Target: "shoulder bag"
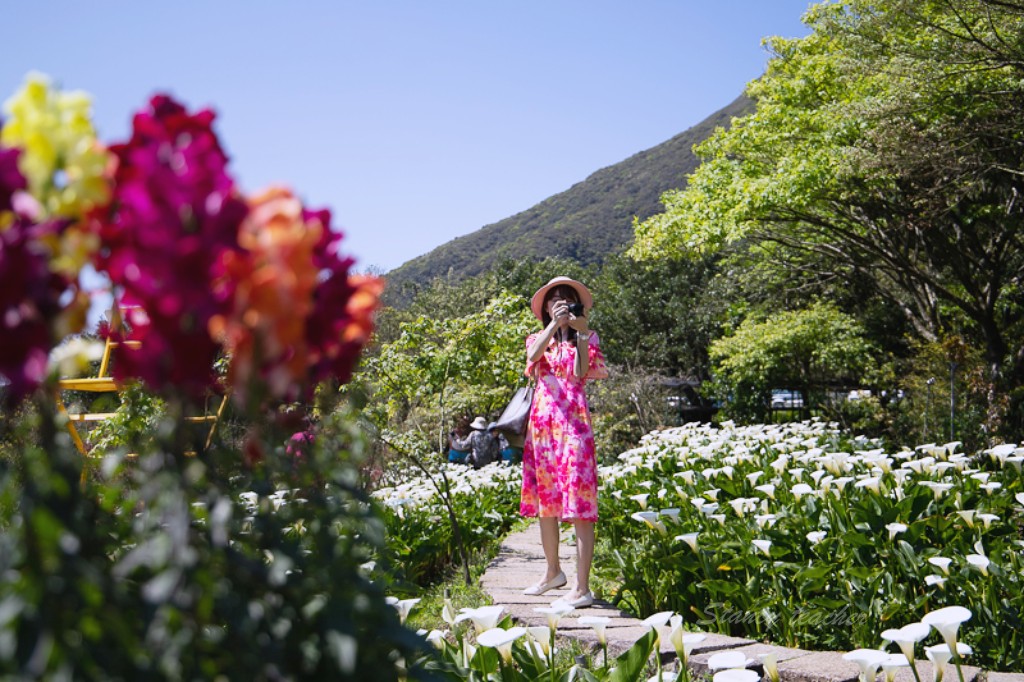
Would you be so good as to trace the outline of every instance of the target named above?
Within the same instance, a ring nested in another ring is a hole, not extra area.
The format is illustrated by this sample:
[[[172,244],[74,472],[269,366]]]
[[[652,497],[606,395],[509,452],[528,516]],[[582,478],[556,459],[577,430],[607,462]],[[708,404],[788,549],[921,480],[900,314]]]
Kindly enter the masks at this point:
[[[512,433],[525,434],[528,422],[534,391],[532,386],[518,388],[512,398],[495,424],[495,429]]]

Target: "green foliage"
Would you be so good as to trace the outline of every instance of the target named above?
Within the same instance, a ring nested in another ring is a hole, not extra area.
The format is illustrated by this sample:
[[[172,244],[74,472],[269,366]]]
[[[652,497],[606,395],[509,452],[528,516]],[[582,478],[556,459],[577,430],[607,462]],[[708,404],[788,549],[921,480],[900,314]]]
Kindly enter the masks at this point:
[[[680,413],[667,400],[675,392],[665,387],[662,376],[645,370],[611,367],[609,378],[588,384],[588,403],[591,411],[598,463],[610,463],[622,452],[633,447],[645,433],[655,429],[679,425]]]
[[[0,677],[59,679],[261,679],[397,679],[395,656],[411,657],[423,650],[422,640],[400,625],[395,611],[385,603],[382,585],[368,581],[363,566],[382,559],[383,527],[357,483],[356,468],[364,445],[349,416],[342,414],[322,424],[315,446],[297,458],[284,453],[285,431],[267,419],[250,436],[243,463],[238,452],[216,449],[199,457],[185,457],[193,444],[171,423],[161,422],[155,444],[131,466],[116,450],[105,455],[99,476],[80,483],[82,460],[53,419],[50,404],[39,403],[37,420],[22,422],[12,437],[19,445],[23,475],[0,463],[0,613]]]
[[[397,339],[381,345],[366,361],[356,383],[372,388],[364,414],[379,431],[391,437],[404,434],[411,452],[438,452],[444,448],[444,438],[454,419],[478,414],[494,418],[518,386],[524,385],[525,337],[537,325],[525,302],[519,297],[507,293],[498,295],[480,310],[455,318],[418,316],[402,325]]]
[[[447,522],[446,503],[441,493],[431,490],[440,478],[436,473],[432,482],[410,471],[402,476],[405,484],[398,489],[382,488],[373,494],[383,502],[380,517],[384,523],[388,554],[395,579],[422,588],[434,584],[450,575],[461,550],[456,540],[453,525]],[[518,508],[521,484],[521,469],[493,464],[478,471],[462,465],[449,466],[446,475],[452,491],[447,501],[454,510],[464,543],[474,562],[496,550],[502,539],[519,519]],[[410,487],[419,488],[415,492],[421,499],[431,493],[426,501],[418,502],[402,490]]]
[[[709,354],[715,363],[716,379],[730,397],[728,409],[739,416],[750,418],[766,414],[768,391],[772,388],[796,388],[808,393],[809,389],[821,390],[832,385],[855,385],[870,384],[876,367],[872,349],[857,321],[828,304],[819,303],[808,309],[777,313],[762,321],[747,318],[733,334],[712,342]]]
[[[640,263],[622,256],[609,258],[594,283],[595,296],[599,295],[600,305],[595,307],[593,326],[600,330],[603,350],[609,362],[628,368],[644,368],[671,377],[707,378],[710,374],[707,347],[718,336],[728,301],[728,280],[719,277],[718,257],[711,257],[701,260],[661,259]]]
[[[121,402],[111,418],[99,422],[89,433],[89,440],[99,453],[116,448],[127,448],[133,451],[147,451],[155,444],[156,428],[164,415],[164,401],[157,396],[147,391],[141,383],[134,383],[127,386],[119,395]]]

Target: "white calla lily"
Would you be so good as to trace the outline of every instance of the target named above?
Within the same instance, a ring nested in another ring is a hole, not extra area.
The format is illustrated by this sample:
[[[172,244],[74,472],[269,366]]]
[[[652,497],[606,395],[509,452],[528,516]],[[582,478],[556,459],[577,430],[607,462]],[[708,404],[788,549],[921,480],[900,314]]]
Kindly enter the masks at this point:
[[[546,626],[532,626],[526,628],[526,632],[529,638],[538,645],[540,651],[543,657],[547,657],[550,652],[552,637],[552,632],[550,628]]]
[[[683,621],[682,615],[674,614],[670,618],[669,623],[671,628],[669,639],[682,665],[686,665],[689,655],[697,644],[705,639],[706,635],[702,633],[687,633],[682,629]]]
[[[387,603],[393,606],[399,614],[400,622],[404,624],[413,607],[422,599],[418,598],[400,600],[394,597],[387,597],[386,599]]]
[[[497,605],[495,606],[486,606],[473,609],[467,608],[461,609],[460,615],[456,617],[455,621],[471,620],[477,633],[481,633],[496,627],[504,611],[504,606]]]
[[[477,644],[481,646],[497,649],[505,663],[507,664],[512,662],[511,648],[514,641],[526,633],[526,629],[522,627],[514,627],[507,630],[500,628],[493,628],[485,631],[477,635]]]
[[[585,616],[577,619],[578,624],[591,627],[594,631],[597,637],[599,642],[602,646],[607,645],[607,627],[611,620],[610,618],[602,616]]]
[[[647,510],[647,501],[649,497],[649,493],[643,493],[630,496],[630,499],[636,501],[642,510]]]
[[[986,530],[990,528],[992,523],[1001,519],[998,515],[990,513],[981,513],[976,516],[983,524]]]
[[[928,636],[931,630],[930,626],[920,622],[910,624],[898,629],[885,630],[882,634],[883,639],[896,643],[907,660],[911,662],[915,661],[915,648],[916,644]]]
[[[437,649],[443,649],[446,643],[445,633],[441,631],[434,629],[427,634],[425,638],[429,642]]]
[[[859,669],[859,676],[860,682],[874,682],[876,676],[879,668],[888,658],[888,654],[877,649],[865,649],[861,648],[843,654],[842,658],[857,665]]]
[[[675,537],[675,540],[685,542],[693,551],[697,551],[698,547],[698,542],[699,532],[692,532],[684,534]]]
[[[643,522],[650,528],[657,531],[661,535],[667,535],[668,532],[666,527],[659,517],[659,513],[655,511],[643,511],[632,513],[631,518]]]
[[[933,666],[933,678],[934,682],[942,682],[944,675],[944,671],[945,667],[951,659],[953,649],[947,644],[940,644],[924,648],[926,656]],[[961,643],[957,643],[955,647],[956,652],[961,657],[974,653],[968,645]]]
[[[791,488],[790,491],[798,501],[802,498],[802,496],[814,493],[814,489],[809,485],[805,483],[798,483]]]
[[[768,682],[780,682],[780,676],[778,666],[777,654],[772,652],[758,654],[758,657],[762,662],[764,670],[768,677]]]
[[[713,672],[718,670],[731,669],[742,669],[746,667],[749,661],[743,652],[737,651],[726,651],[711,655],[707,662],[708,669]]]
[[[889,533],[889,539],[893,540],[898,533],[905,532],[908,528],[906,524],[901,523],[897,522],[887,524],[885,527]]]
[[[921,621],[938,631],[951,651],[956,650],[957,635],[960,624],[972,618],[972,613],[969,609],[959,606],[949,606],[926,614]]]
[[[570,606],[563,602],[556,602],[549,607],[539,607],[533,608],[534,612],[547,616],[548,626],[552,631],[556,630],[562,617],[574,611],[574,607]]]
[[[741,669],[727,669],[715,673],[712,678],[713,682],[759,682],[761,678],[759,674],[753,670],[743,668]]]
[[[986,578],[989,574],[988,570],[991,563],[988,557],[980,554],[970,554],[965,557],[966,561],[971,565],[978,569]]]
[[[864,488],[876,495],[881,495],[881,477],[869,477],[867,478],[862,478],[855,483],[855,488]]]
[[[890,654],[881,666],[885,677],[886,682],[894,682],[898,670],[902,667],[910,667],[910,662],[904,654]]]

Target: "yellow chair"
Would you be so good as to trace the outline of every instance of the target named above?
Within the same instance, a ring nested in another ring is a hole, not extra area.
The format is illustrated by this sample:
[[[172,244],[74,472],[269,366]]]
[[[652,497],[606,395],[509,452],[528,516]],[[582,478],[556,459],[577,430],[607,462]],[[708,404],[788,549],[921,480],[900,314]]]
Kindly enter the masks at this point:
[[[69,413],[62,398],[62,392],[68,390],[84,391],[94,393],[120,393],[123,387],[110,376],[110,364],[112,351],[122,343],[131,348],[141,348],[141,342],[130,340],[120,342],[113,340],[123,326],[123,319],[120,307],[115,300],[110,311],[110,332],[106,339],[97,376],[89,378],[72,378],[59,380],[56,401],[58,411],[67,417],[67,428],[76,447],[83,456],[88,456],[90,451],[78,430],[78,425],[87,422],[96,422],[111,418],[116,414],[112,412],[93,412]],[[206,438],[204,448],[210,448],[217,426],[227,404],[228,396],[224,394],[214,414],[209,413],[209,400],[202,416],[186,417],[188,423],[210,423],[210,428]]]

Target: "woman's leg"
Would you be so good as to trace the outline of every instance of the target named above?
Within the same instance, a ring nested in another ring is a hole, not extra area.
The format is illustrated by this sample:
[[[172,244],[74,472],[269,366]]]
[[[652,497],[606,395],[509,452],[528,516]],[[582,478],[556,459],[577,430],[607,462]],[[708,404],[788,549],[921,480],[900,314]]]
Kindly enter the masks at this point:
[[[559,521],[558,517],[539,517],[542,545],[547,565],[547,569],[543,582],[549,582],[558,576],[561,572],[559,557],[559,542],[560,536]]]
[[[578,598],[590,591],[589,580],[594,553],[595,537],[595,523],[591,521],[576,520],[574,524],[576,536],[577,554],[577,567],[576,588],[573,593],[569,595],[570,599]]]

